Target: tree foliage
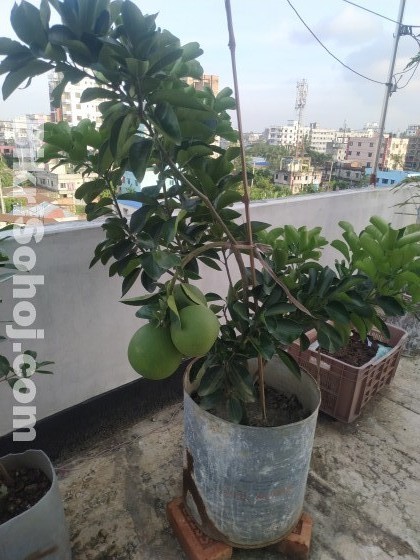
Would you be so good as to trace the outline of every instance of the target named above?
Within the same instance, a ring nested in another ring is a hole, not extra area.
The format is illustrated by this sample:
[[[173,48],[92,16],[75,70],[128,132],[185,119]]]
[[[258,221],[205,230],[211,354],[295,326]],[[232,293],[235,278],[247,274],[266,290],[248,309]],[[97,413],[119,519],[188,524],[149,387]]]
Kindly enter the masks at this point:
[[[71,164],[87,178],[75,195],[85,201],[87,220],[101,219],[105,238],[96,248],[91,264],[109,264],[109,276],[120,275],[123,296],[140,283],[148,294],[130,298],[124,302],[137,307],[137,316],[154,324],[167,327],[180,319],[174,295],[175,286],[200,279],[207,269],[223,270],[229,281],[228,294],[209,293],[206,299],[223,324],[219,337],[207,356],[200,358],[192,372],[202,381],[199,390],[204,407],[222,400],[238,422],[243,418],[243,405],[255,398],[254,382],[246,366],[247,359],[258,356],[268,361],[275,353],[298,375],[300,371],[286,347],[298,337],[304,347],[309,343],[305,333],[310,328],[317,328],[320,346],[332,351],[347,342],[352,323],[363,336],[373,326],[386,331],[378,311],[398,313],[403,310],[402,290],[409,290],[418,301],[420,294],[412,276],[418,273],[419,244],[415,233],[373,224],[360,237],[345,224],[343,239],[337,246],[346,258],[333,269],[319,265],[322,249],[327,243],[317,228],[286,226],[270,230],[270,224],[254,221],[244,224],[240,210],[231,206],[244,198],[238,188],[243,178],[232,162],[239,156],[239,147],[220,148],[215,141],[217,136],[236,143],[238,137],[227,112],[236,106],[230,87],[215,94],[208,88],[198,92],[186,79],[202,77],[202,69],[197,59],[202,52],[197,42],[182,44],[176,36],[156,26],[156,15],[146,15],[130,0],[42,0],[39,10],[24,1],[12,11],[12,25],[21,42],[0,38],[0,53],[6,55],[0,65],[0,71],[6,75],[2,93],[5,99],[22,83],[29,83],[33,76],[53,69],[61,78],[52,96],[57,105],[67,83],[79,83],[85,76],[95,79],[96,87],[85,89],[80,102],[101,99],[102,124],[98,130],[94,123],[84,119],[73,128],[65,122],[45,125],[43,160]],[[156,184],[142,189],[139,193],[118,195],[118,187],[125,171],[131,171],[141,183],[148,166],[155,170]],[[119,202],[125,199],[137,200],[142,206],[127,219],[120,210]],[[276,166],[283,152],[272,146],[266,154],[259,153]],[[259,266],[254,278],[245,263],[251,251]],[[60,14],[61,24],[50,25],[50,5]],[[241,279],[234,283],[230,268],[238,266]],[[247,225],[253,231],[253,243],[249,239]]]

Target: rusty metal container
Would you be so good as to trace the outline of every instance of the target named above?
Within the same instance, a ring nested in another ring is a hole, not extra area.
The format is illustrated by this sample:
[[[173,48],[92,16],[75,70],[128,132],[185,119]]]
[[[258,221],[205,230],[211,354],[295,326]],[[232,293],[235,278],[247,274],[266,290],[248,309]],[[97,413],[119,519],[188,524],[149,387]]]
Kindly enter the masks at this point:
[[[185,447],[183,489],[184,504],[187,510],[204,533],[213,538],[239,548],[258,548],[277,542],[289,534],[301,516],[320,399],[320,392],[316,383],[310,375],[303,371],[300,381],[276,357],[266,365],[266,384],[284,393],[295,394],[303,405],[310,413],[307,419],[280,427],[252,427],[233,424],[219,418],[200,408],[190,396],[195,388],[189,384],[187,371],[184,386],[184,409]]]
[[[19,468],[24,467],[37,468],[44,472],[51,481],[51,486],[48,491],[33,507],[0,525],[0,559],[5,560],[23,560],[31,558],[50,560],[71,560],[71,553],[69,535],[57,479],[54,469],[49,459],[41,450],[29,450],[20,454],[13,454],[2,457],[0,461],[6,468]]]

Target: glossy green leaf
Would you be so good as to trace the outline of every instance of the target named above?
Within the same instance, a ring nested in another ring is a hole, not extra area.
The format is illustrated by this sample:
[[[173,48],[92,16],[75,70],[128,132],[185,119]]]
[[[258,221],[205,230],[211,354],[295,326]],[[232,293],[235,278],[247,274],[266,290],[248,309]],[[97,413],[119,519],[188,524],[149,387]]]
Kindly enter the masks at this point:
[[[341,337],[339,332],[332,326],[327,323],[325,323],[318,329],[317,336],[320,347],[330,352],[334,352],[338,349],[343,345],[343,341]]]
[[[87,203],[92,202],[95,198],[101,194],[106,187],[105,182],[101,179],[97,179],[95,180],[86,182],[77,189],[75,193],[75,197],[79,199],[83,199]]]
[[[83,90],[80,99],[81,103],[89,102],[98,99],[116,99],[117,97],[116,93],[108,89],[101,87],[90,87]]]
[[[155,251],[153,254],[153,258],[157,264],[161,269],[166,270],[179,266],[181,264],[181,260],[179,256],[172,253],[168,251]]]
[[[345,306],[339,302],[331,302],[325,306],[325,311],[327,312],[328,316],[331,320],[336,321],[342,323],[347,323],[351,320],[349,314],[347,311]]]
[[[9,38],[5,37],[0,37],[0,55],[12,55],[28,53],[29,49],[20,43]]]
[[[199,387],[197,392],[200,397],[208,396],[216,391],[222,386],[224,378],[224,373],[223,368],[219,367],[209,367],[205,372],[200,383]]]
[[[134,233],[140,232],[144,227],[148,219],[150,213],[152,209],[148,206],[142,206],[131,215],[130,224],[130,231]]]
[[[282,362],[286,365],[286,366],[295,376],[299,378],[301,377],[301,373],[300,368],[298,364],[291,354],[279,348],[277,348],[277,354]]]
[[[227,400],[228,413],[229,415],[229,420],[234,423],[239,424],[243,417],[243,407],[241,401],[236,398],[232,397]]]
[[[354,327],[357,331],[360,337],[363,341],[366,340],[367,335],[368,333],[368,329],[365,322],[363,318],[362,318],[358,315],[354,313],[353,312],[350,316],[351,322]]]
[[[348,247],[342,240],[335,240],[331,242],[331,246],[333,247],[340,252],[341,252],[348,262],[350,262],[350,255]]]
[[[140,182],[143,180],[146,170],[149,165],[149,162],[153,148],[153,140],[139,137],[131,146],[129,150],[129,162],[130,168],[133,173],[138,181]]]
[[[136,281],[140,273],[140,269],[134,269],[128,276],[124,278],[122,286],[122,296],[124,296],[132,287]]]
[[[180,145],[182,136],[179,124],[175,112],[169,103],[165,102],[159,102],[156,106],[153,112],[153,118],[160,129],[165,136],[176,144]]]
[[[35,45],[41,48],[45,47],[47,43],[47,36],[41,19],[40,12],[36,7],[25,0],[24,0],[19,5],[15,4],[12,9],[10,19],[13,28],[17,36],[25,43],[29,45]]]
[[[390,316],[399,316],[404,315],[405,311],[401,305],[394,297],[388,296],[380,296],[375,298],[375,302],[378,306],[382,308],[385,313]]]
[[[46,62],[39,60],[34,60],[27,63],[17,70],[9,72],[4,80],[2,88],[3,99],[6,100],[25,80],[29,80],[33,77],[44,73],[51,69],[52,65]]]

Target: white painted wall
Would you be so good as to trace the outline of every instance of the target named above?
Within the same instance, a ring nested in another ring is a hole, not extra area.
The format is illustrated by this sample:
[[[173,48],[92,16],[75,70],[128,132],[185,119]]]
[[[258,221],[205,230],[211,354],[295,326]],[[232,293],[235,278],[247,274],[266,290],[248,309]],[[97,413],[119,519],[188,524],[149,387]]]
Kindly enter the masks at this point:
[[[34,403],[37,408],[37,419],[43,418],[138,378],[129,366],[126,356],[126,349],[131,336],[142,323],[133,316],[136,309],[119,303],[121,288],[120,278],[108,278],[108,271],[100,264],[89,270],[89,264],[95,247],[102,239],[102,231],[98,225],[78,222],[45,227],[45,236],[38,244],[32,243],[38,260],[31,274],[45,275],[45,286],[37,286],[37,293],[33,301],[37,314],[34,328],[45,329],[45,339],[41,341],[30,341],[23,347],[39,351],[39,359],[55,361],[53,376],[39,376],[35,378],[37,393]],[[252,219],[271,223],[275,226],[288,223],[298,227],[306,224],[309,228],[322,224],[325,237],[331,240],[340,235],[338,220],[347,220],[354,224],[356,230],[363,229],[371,215],[378,214],[399,227],[414,220],[410,216],[396,215],[393,207],[399,199],[392,190],[382,189],[376,190],[350,191],[303,196],[252,204]],[[14,401],[12,392],[6,384],[0,383],[0,436],[11,431]],[[1,313],[2,320],[9,320],[13,315],[12,281],[1,284]],[[223,291],[224,278],[214,270],[206,269],[200,286],[207,291]],[[11,340],[1,343],[0,352],[14,358]],[[12,254],[17,244],[12,241],[8,243],[8,251]],[[336,255],[333,249],[326,257],[331,263]],[[142,293],[141,286],[132,290],[132,296]]]

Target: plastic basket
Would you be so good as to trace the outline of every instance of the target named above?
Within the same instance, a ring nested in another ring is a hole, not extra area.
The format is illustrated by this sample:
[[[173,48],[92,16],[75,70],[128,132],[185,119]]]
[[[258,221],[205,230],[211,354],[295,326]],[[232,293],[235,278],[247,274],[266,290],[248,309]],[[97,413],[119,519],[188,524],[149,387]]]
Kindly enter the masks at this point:
[[[359,416],[363,408],[372,397],[383,387],[390,384],[395,374],[403,348],[407,338],[406,331],[392,325],[388,324],[391,337],[388,339],[375,330],[370,333],[375,339],[391,346],[392,350],[380,358],[374,358],[362,366],[356,367],[321,352],[319,368],[319,376],[322,400],[320,410],[343,422],[351,422]],[[300,366],[318,379],[318,351],[310,349],[304,351],[300,350],[299,342],[295,342],[288,349],[289,353],[296,359]],[[316,342],[316,330],[306,333],[311,343]]]

